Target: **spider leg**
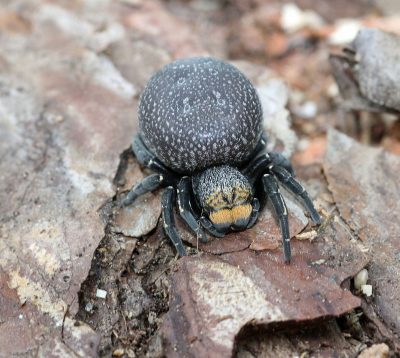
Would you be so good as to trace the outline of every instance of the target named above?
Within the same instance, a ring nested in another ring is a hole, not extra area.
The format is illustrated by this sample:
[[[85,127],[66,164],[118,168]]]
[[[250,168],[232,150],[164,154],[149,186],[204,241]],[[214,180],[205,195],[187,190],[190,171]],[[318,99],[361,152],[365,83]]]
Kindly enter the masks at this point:
[[[122,202],[122,206],[128,206],[132,204],[138,197],[148,192],[154,191],[156,189],[161,186],[164,181],[164,178],[162,174],[153,174],[148,176],[139,183],[133,187]]]
[[[255,223],[258,217],[260,208],[260,204],[257,198],[254,198],[252,202],[252,212],[248,223],[246,229],[251,228]]]
[[[257,181],[257,180],[266,170],[267,167],[271,165],[272,161],[271,156],[267,153],[265,153],[260,156],[255,158],[246,166],[242,172],[244,175],[248,177],[252,185],[253,184]]]
[[[162,217],[164,229],[167,236],[172,242],[180,256],[186,256],[186,251],[182,241],[177,231],[175,223],[174,214],[174,197],[175,191],[173,187],[169,185],[165,190],[162,196]]]
[[[285,260],[286,263],[289,263],[291,259],[290,234],[289,230],[288,215],[287,208],[284,200],[279,190],[278,182],[274,176],[270,174],[264,174],[262,178],[263,185],[265,194],[270,199],[275,212],[278,218],[282,236],[284,252]]]
[[[266,169],[272,165],[277,166],[284,167],[288,171],[289,171],[293,177],[295,174],[292,166],[289,160],[285,156],[280,153],[276,152],[271,152],[269,153],[265,153],[257,157],[250,162],[243,170],[243,174],[247,176],[253,184],[254,184],[261,175],[265,173]]]
[[[172,171],[168,168],[147,148],[141,139],[140,134],[136,134],[133,139],[132,144],[132,150],[140,164],[148,168],[161,173],[164,175],[164,179],[167,183],[172,184],[176,184],[178,181],[178,176]]]
[[[260,155],[266,150],[267,138],[265,132],[262,132],[261,136],[255,148],[248,157],[246,161],[247,163],[246,167],[248,166],[250,162],[251,162]]]
[[[267,137],[265,133],[266,132],[262,132],[261,136],[256,146],[256,147],[250,156],[250,158],[254,158],[258,156],[260,154],[266,149]]]
[[[303,186],[296,180],[293,177],[286,169],[278,166],[270,168],[278,179],[278,180],[284,184],[286,188],[294,194],[300,196],[302,199],[306,208],[310,213],[312,219],[314,223],[319,224],[321,223],[321,219],[312,202],[307,192]]]
[[[191,229],[200,239],[204,243],[209,241],[207,236],[198,223],[198,221],[192,207],[190,199],[191,187],[191,181],[189,177],[185,176],[179,182],[177,189],[177,198],[179,210],[180,215],[182,218]]]
[[[225,233],[220,232],[216,229],[214,225],[207,217],[203,216],[201,216],[200,219],[200,221],[204,229],[206,229],[211,235],[216,237],[223,238],[225,235]]]
[[[275,167],[276,166],[282,167],[285,168],[294,178],[295,174],[295,173],[291,163],[290,160],[281,153],[277,152],[270,152],[269,155],[271,160]]]

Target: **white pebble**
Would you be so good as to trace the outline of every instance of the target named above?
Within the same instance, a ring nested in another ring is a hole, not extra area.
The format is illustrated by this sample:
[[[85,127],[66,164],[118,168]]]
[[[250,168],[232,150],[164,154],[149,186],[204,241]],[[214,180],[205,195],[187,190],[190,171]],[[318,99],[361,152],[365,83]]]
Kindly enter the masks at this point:
[[[338,85],[334,82],[332,82],[329,86],[327,90],[327,95],[332,98],[336,97],[340,94]]]
[[[354,286],[356,290],[360,290],[364,284],[365,286],[368,280],[368,273],[367,269],[362,269],[354,278]]]
[[[305,119],[310,119],[314,118],[317,114],[318,110],[316,103],[312,101],[307,101],[301,105],[295,106],[292,109],[293,111],[296,115]]]
[[[368,297],[372,296],[372,285],[369,285],[365,284],[367,285],[362,285],[361,288],[362,293]]]
[[[101,289],[97,289],[96,293],[96,297],[98,298],[105,299],[107,295],[107,291]]]
[[[317,28],[323,25],[325,21],[321,18],[322,17],[313,11],[309,10],[302,11],[297,5],[293,3],[289,3],[284,5],[282,9],[281,24],[282,28],[288,33],[292,33],[304,28],[310,27],[311,28]]]
[[[93,304],[89,302],[89,304],[88,302],[85,306],[85,310],[88,312],[92,312],[93,308]]]
[[[320,259],[318,260],[313,262],[313,264],[317,265],[321,265],[325,263],[327,261],[324,259]]]
[[[309,240],[311,241],[316,238],[318,234],[317,231],[313,230],[309,230],[311,231],[304,232],[297,235],[296,234],[296,239],[301,240]],[[324,262],[326,261],[324,260],[323,260]],[[318,261],[320,261],[319,259]]]
[[[328,40],[331,45],[345,45],[353,41],[356,37],[358,33],[362,26],[361,22],[357,20],[351,19],[343,19],[338,21],[335,25],[335,29],[331,35],[329,36]]]

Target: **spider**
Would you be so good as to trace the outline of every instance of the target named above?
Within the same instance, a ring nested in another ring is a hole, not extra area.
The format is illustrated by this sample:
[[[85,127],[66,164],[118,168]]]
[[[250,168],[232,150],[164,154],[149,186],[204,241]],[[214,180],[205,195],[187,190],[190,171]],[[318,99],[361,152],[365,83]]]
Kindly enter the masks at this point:
[[[276,152],[266,152],[266,136],[262,129],[262,109],[256,90],[247,78],[235,67],[223,61],[208,57],[195,57],[175,61],[164,67],[152,77],[141,95],[138,111],[140,130],[133,138],[132,149],[139,163],[155,172],[133,187],[122,202],[122,206],[128,206],[141,195],[165,187],[162,197],[162,219],[165,232],[181,257],[187,253],[175,225],[174,210],[176,203],[182,219],[203,243],[208,241],[208,235],[222,237],[229,231],[245,230],[255,224],[262,206],[270,199],[280,226],[282,236],[285,262],[289,263],[291,259],[290,238],[287,207],[279,189],[278,181],[302,200],[312,219],[316,224],[320,224],[320,217],[305,189],[294,177],[292,166],[287,158]]]

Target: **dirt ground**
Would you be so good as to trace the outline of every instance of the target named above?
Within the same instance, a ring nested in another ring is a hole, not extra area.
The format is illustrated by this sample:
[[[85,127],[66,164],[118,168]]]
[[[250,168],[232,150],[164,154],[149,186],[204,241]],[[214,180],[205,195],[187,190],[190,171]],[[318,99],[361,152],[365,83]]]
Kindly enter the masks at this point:
[[[400,171],[400,112],[398,51],[400,47],[400,33],[400,8],[396,1],[372,0],[343,1],[297,0],[292,2],[273,0],[170,0],[70,1],[1,1],[0,15],[0,357],[145,357],[400,357],[400,227],[400,188],[398,179]],[[283,264],[279,227],[268,206],[254,228],[201,244],[178,218],[178,228],[190,255],[179,259],[161,227],[160,190],[144,196],[127,209],[119,207],[128,190],[150,172],[139,166],[130,148],[131,137],[137,130],[137,107],[140,94],[151,75],[176,58],[209,54],[232,62],[249,77],[260,93],[265,95],[265,127],[270,135],[269,149],[280,151],[291,157],[298,179],[305,185],[322,217],[322,225],[313,226],[300,204],[283,189],[288,204],[293,253],[292,265]],[[378,29],[367,31],[355,38],[362,28]]]

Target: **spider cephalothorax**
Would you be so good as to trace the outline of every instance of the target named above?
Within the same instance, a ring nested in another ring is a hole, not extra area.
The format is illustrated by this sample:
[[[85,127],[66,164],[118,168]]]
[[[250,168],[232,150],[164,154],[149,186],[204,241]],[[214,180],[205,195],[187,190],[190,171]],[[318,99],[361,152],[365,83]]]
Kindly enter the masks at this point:
[[[162,199],[164,229],[180,255],[185,255],[186,251],[175,226],[173,210],[176,201],[181,216],[188,226],[204,242],[208,241],[207,233],[221,238],[227,231],[242,230],[250,227],[256,222],[260,207],[255,188],[261,187],[262,202],[270,200],[277,216],[281,228],[286,262],[290,262],[290,238],[287,211],[284,200],[279,191],[278,180],[302,199],[314,222],[319,223],[320,218],[304,188],[293,177],[293,171],[289,161],[279,153],[265,153],[266,139],[262,132],[262,109],[256,91],[248,79],[233,66],[217,59],[205,57],[197,57],[176,61],[166,66],[152,77],[141,96],[139,107],[140,133],[133,138],[132,149],[140,163],[156,172],[131,189],[122,205],[129,205],[140,195],[160,187],[165,187]]]
[[[252,213],[252,188],[246,177],[238,170],[227,165],[222,166],[217,166],[209,168],[198,174],[193,177],[193,188],[197,201],[217,230],[221,232],[225,232],[229,230],[238,230],[246,228]]]

